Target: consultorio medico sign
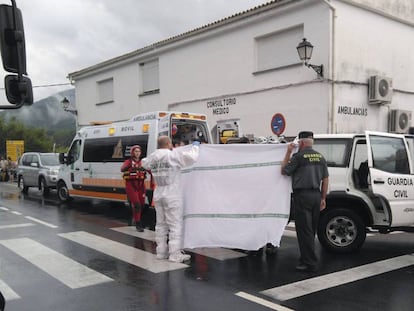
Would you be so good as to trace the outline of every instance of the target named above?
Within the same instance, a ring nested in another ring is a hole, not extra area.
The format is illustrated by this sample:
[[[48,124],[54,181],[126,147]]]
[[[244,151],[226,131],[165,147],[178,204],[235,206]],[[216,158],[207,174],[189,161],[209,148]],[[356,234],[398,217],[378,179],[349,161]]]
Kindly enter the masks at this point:
[[[213,115],[220,115],[229,114],[230,112],[230,108],[234,105],[236,105],[237,101],[235,97],[230,97],[228,98],[219,99],[211,100],[206,102],[207,109],[211,109]]]

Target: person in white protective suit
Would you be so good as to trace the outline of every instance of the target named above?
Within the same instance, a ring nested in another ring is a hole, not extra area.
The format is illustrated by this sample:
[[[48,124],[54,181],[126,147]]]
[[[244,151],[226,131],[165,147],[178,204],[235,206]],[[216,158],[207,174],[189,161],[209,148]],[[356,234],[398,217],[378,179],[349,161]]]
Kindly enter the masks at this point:
[[[197,161],[199,152],[199,142],[195,141],[189,150],[180,150],[174,149],[170,138],[166,136],[160,136],[158,139],[158,149],[151,154],[146,158],[142,159],[142,166],[152,171],[156,186],[153,197],[156,213],[156,219],[155,236],[157,245],[156,250],[156,255],[157,259],[168,259],[174,262],[181,262],[189,260],[191,257],[183,252],[182,247],[183,215],[183,205],[181,185],[181,169],[192,165]]]

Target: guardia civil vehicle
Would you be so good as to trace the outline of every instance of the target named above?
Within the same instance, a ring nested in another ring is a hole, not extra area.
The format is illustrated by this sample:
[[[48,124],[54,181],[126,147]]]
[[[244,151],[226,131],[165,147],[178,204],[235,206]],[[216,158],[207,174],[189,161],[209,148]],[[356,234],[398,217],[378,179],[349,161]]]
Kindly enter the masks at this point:
[[[356,251],[363,245],[368,231],[382,233],[389,233],[395,231],[414,232],[414,169],[413,165],[414,145],[414,135],[394,134],[367,131],[363,134],[336,134],[314,135],[314,149],[322,153],[327,160],[329,172],[329,193],[327,197],[327,208],[321,213],[318,230],[318,238],[323,247],[329,250],[342,253]]]

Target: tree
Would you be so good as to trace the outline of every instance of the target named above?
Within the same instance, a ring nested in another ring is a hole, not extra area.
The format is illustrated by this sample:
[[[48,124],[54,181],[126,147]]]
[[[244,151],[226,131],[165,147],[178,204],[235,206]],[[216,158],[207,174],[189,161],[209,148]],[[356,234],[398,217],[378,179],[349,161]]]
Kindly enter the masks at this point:
[[[33,151],[40,152],[53,152],[53,138],[43,129],[31,127],[27,127],[22,123],[16,120],[15,116],[7,122],[5,121],[4,117],[0,117],[0,155],[6,156],[6,140],[24,140],[25,144],[25,152]]]

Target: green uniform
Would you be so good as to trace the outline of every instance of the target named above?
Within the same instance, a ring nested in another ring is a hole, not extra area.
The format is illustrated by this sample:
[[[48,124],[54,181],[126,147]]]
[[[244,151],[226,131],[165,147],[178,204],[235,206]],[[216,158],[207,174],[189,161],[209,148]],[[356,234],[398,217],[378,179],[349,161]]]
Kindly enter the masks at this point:
[[[317,258],[315,250],[315,236],[319,218],[321,198],[321,190],[320,192],[321,181],[329,175],[325,158],[318,152],[311,148],[305,148],[292,156],[292,158],[283,170],[285,175],[292,176],[293,199],[296,229],[301,257],[300,262],[310,267],[316,267],[317,263]]]

